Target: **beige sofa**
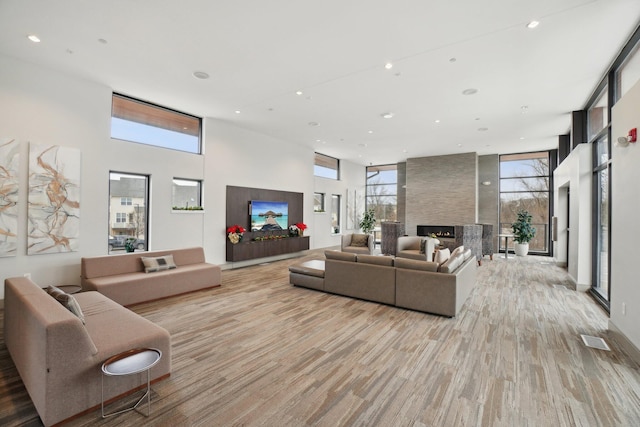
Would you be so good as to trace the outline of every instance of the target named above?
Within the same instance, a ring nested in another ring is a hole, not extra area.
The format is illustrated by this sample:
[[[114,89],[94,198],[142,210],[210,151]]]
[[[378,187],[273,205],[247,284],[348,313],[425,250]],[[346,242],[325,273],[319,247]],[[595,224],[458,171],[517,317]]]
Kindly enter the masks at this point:
[[[38,413],[45,426],[51,426],[76,415],[98,408],[101,402],[101,365],[109,357],[134,348],[157,348],[163,353],[160,361],[150,371],[151,379],[158,380],[169,376],[171,369],[171,347],[170,336],[167,331],[96,292],[87,292],[74,295],[84,314],[85,324],[77,317],[31,280],[23,277],[5,279],[4,337],[7,348]],[[111,400],[146,383],[146,373],[127,376],[105,378],[105,400]]]
[[[453,317],[458,314],[476,283],[477,264],[470,249],[449,258],[442,266],[434,262],[382,256],[358,255],[335,251],[325,251],[324,270],[320,262],[290,266],[290,283],[299,286],[430,313]]]
[[[212,264],[206,263],[203,249],[199,247],[149,252],[137,252],[124,254],[81,258],[81,282],[83,290],[91,290],[100,292],[116,302],[126,306],[142,302],[158,299],[202,289],[219,286],[221,282],[221,267]],[[168,270],[146,273],[141,258],[146,257],[158,257],[172,255],[177,268]]]

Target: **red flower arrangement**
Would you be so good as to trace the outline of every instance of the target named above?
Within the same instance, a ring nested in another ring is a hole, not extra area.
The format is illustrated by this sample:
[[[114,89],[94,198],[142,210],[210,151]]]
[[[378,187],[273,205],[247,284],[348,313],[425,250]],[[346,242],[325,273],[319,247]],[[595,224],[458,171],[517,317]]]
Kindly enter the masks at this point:
[[[302,223],[296,223],[295,225],[298,229],[303,230],[307,229],[309,227],[306,224]]]
[[[232,244],[236,244],[242,240],[243,233],[247,230],[245,228],[241,226],[236,224],[229,227],[227,229],[228,236],[229,240]]]
[[[246,230],[245,228],[241,226],[236,224],[237,225],[233,225],[227,228],[227,233],[236,233],[240,234],[245,232]]]

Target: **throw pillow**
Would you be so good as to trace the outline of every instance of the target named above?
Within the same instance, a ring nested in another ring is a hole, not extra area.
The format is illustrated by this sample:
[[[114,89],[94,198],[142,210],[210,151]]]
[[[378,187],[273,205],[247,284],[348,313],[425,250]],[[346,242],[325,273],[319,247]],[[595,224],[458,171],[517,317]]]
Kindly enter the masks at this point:
[[[145,268],[146,273],[154,272],[177,268],[172,255],[164,255],[166,256],[154,257],[141,257],[141,260]]]
[[[368,245],[368,240],[369,236],[365,234],[353,234],[352,237],[351,242],[351,246],[360,247],[367,247]]]
[[[460,253],[463,253],[464,251],[464,246],[460,246],[456,248],[451,252],[450,258],[451,257],[453,257]]]
[[[46,290],[50,295],[81,320],[84,325],[85,323],[84,316],[80,306],[75,298],[71,295],[54,286],[49,286]]]
[[[443,249],[439,249],[435,254],[434,262],[438,263],[440,265],[447,261],[449,259],[450,255],[450,250],[447,248]]]

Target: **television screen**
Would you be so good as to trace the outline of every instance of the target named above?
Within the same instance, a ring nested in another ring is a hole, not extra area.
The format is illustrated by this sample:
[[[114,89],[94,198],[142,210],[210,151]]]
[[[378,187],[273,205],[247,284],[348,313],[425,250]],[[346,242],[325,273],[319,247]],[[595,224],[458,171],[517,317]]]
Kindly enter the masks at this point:
[[[269,231],[288,230],[288,202],[262,201],[251,201],[251,207],[250,211],[251,221],[251,231]]]

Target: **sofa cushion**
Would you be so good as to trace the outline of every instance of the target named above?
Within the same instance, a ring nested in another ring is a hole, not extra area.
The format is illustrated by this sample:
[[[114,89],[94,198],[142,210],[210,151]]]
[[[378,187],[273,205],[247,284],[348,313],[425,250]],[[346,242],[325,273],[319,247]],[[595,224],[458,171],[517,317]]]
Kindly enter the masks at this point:
[[[293,265],[289,267],[289,271],[295,273],[323,278],[324,278],[325,272],[325,260],[311,260],[301,264]]]
[[[463,253],[464,259],[465,261],[470,258],[473,254],[471,250],[472,249],[466,249]]]
[[[440,267],[440,272],[445,273],[452,273],[465,261],[463,253],[459,253],[454,256],[453,255],[444,263]]]
[[[434,260],[437,264],[441,265],[442,264],[448,260],[450,256],[450,251],[448,248],[444,248],[437,251],[435,255]]]
[[[85,324],[85,320],[84,315],[80,306],[76,300],[73,296],[54,286],[48,286],[46,290],[48,294],[52,296],[55,299],[62,305],[75,315]]]
[[[438,264],[434,262],[421,260],[417,260],[405,258],[395,258],[395,268],[401,268],[415,270],[427,271],[436,272],[438,268]]]
[[[165,256],[153,257],[142,257],[140,258],[145,268],[146,273],[161,271],[176,268],[176,265],[173,258],[173,255],[163,255]]]
[[[332,259],[336,260],[347,261],[356,262],[356,259],[357,255],[353,253],[342,252],[338,251],[325,251],[325,255],[326,259]]]
[[[357,262],[360,263],[372,264],[386,266],[394,266],[394,258],[387,256],[368,255],[358,254],[357,257]]]
[[[369,236],[365,234],[353,234],[352,237],[350,246],[361,247],[366,247],[368,246],[368,242]]]
[[[464,252],[465,250],[464,246],[458,246],[452,251],[450,257],[452,257],[456,256],[456,255]]]

